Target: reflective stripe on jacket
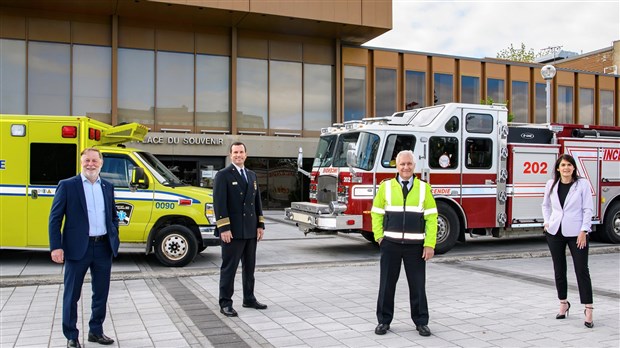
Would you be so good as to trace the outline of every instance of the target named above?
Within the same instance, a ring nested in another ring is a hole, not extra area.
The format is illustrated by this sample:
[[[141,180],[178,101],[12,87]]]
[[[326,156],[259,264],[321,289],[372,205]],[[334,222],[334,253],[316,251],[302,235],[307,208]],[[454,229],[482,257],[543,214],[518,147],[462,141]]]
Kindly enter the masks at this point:
[[[375,240],[383,238],[399,243],[410,244],[421,244],[434,248],[436,243],[437,227],[437,212],[436,203],[432,195],[431,186],[415,177],[411,191],[407,194],[406,203],[402,193],[402,187],[398,179],[392,179],[382,182],[373,201],[373,206],[371,211],[372,225]]]

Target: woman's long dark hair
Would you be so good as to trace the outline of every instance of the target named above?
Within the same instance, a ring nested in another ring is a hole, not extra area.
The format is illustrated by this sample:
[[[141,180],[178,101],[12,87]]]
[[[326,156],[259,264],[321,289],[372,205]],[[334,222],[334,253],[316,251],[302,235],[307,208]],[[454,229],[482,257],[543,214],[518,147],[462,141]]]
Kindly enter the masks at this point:
[[[578,181],[579,177],[577,173],[577,168],[575,159],[570,155],[566,154],[561,154],[558,158],[555,163],[554,168],[554,181],[552,186],[551,187],[551,191],[560,179],[561,175],[559,171],[558,171],[561,161],[564,160],[568,162],[573,165],[574,169],[573,173],[572,174],[572,178],[573,182]]]

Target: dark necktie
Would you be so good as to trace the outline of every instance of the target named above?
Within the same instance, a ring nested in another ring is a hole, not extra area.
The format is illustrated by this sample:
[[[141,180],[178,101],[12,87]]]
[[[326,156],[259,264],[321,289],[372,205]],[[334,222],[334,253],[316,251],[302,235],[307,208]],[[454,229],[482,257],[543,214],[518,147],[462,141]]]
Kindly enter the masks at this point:
[[[248,180],[247,182],[247,177],[246,177],[244,169],[240,169],[240,171],[241,175],[244,180],[244,181],[247,185]]]
[[[409,181],[402,181],[403,186],[402,189],[403,196],[406,200],[407,195],[409,191],[408,186]]]

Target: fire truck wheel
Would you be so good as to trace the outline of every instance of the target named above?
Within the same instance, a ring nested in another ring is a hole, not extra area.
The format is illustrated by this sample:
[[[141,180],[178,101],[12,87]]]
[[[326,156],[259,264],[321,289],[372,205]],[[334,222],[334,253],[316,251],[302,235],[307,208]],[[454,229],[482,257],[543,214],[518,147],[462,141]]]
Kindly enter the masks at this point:
[[[367,240],[372,243],[378,245],[374,238],[374,234],[371,232],[361,232],[362,236]]]
[[[440,201],[437,202],[438,216],[438,223],[437,238],[435,250],[435,254],[442,254],[448,252],[455,244],[457,240],[461,229],[458,217],[454,211],[447,203]]]
[[[604,242],[617,244],[620,243],[620,201],[617,201],[610,206],[605,213],[605,217],[604,224],[599,225],[597,228],[597,233],[599,238]]]
[[[182,267],[190,263],[197,254],[197,241],[190,229],[181,225],[170,225],[160,230],[155,241],[155,254],[159,262],[168,267]]]

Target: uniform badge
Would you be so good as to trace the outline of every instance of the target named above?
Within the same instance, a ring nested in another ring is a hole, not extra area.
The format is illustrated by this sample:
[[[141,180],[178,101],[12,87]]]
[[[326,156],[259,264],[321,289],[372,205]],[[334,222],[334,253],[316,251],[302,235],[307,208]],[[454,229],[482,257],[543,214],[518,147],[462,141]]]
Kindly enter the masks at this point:
[[[232,185],[238,185],[238,184],[235,180],[234,182],[233,180]]]

